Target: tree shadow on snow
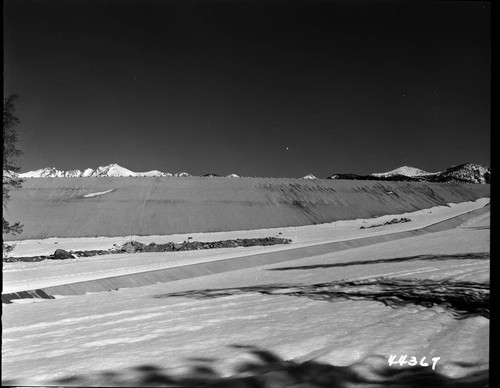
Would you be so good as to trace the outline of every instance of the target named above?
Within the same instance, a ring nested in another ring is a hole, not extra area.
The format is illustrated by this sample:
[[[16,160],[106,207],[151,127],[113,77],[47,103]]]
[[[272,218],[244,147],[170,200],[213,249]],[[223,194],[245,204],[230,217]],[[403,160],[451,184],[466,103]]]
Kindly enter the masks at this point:
[[[233,348],[239,349],[250,355],[249,360],[236,365],[231,376],[224,376],[214,368],[201,360],[182,375],[169,373],[168,370],[154,365],[143,365],[118,372],[102,372],[59,379],[52,383],[59,386],[147,386],[192,387],[271,388],[340,388],[349,386],[379,388],[385,387],[400,388],[444,388],[453,387],[460,388],[471,387],[480,388],[489,386],[489,372],[485,370],[459,378],[451,378],[441,374],[429,367],[411,367],[389,366],[386,357],[374,356],[347,366],[335,366],[330,364],[314,361],[299,362],[291,360],[285,360],[270,351],[253,346],[241,345],[232,345]],[[460,366],[478,366],[470,364],[464,365]]]
[[[490,287],[488,283],[481,283],[466,281],[419,279],[373,278],[364,280],[350,281],[338,281],[308,285],[302,284],[277,284],[218,289],[205,289],[163,294],[154,296],[155,298],[184,297],[199,299],[209,299],[249,293],[259,293],[269,295],[281,295],[307,298],[317,300],[332,302],[343,300],[377,301],[394,308],[400,308],[409,305],[417,305],[429,308],[438,305],[450,312],[455,318],[460,319],[476,316],[482,316],[489,319],[490,313],[489,301],[490,297]]]
[[[303,266],[283,267],[269,269],[269,271],[307,270],[322,268],[326,268],[343,267],[357,265],[377,264],[403,262],[425,260],[435,260],[439,261],[448,260],[490,260],[490,252],[480,252],[478,253],[472,253],[448,255],[431,255],[433,254],[410,256],[406,257],[390,258],[370,260],[363,260],[326,264],[320,264]]]

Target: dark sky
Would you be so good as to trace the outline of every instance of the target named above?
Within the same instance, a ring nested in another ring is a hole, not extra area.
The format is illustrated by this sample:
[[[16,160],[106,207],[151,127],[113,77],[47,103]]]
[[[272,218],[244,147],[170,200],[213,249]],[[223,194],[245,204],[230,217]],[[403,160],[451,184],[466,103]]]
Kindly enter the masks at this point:
[[[135,171],[158,169],[167,172],[187,171],[196,176],[207,173],[298,177],[310,173],[322,178],[335,173],[366,173],[387,171],[406,164],[432,172],[466,162],[490,165],[491,2],[470,1],[288,1],[48,0],[4,0],[4,95],[19,93],[20,147],[25,154],[19,161],[21,172],[51,166],[61,169],[81,169],[116,163]]]

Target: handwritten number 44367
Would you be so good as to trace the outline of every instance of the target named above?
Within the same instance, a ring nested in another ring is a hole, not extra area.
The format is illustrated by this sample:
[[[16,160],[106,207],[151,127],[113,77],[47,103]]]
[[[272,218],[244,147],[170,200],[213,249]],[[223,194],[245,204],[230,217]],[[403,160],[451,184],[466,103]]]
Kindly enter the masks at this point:
[[[408,355],[403,355],[399,357],[399,360],[396,360],[397,356],[395,355],[391,355],[388,360],[389,366],[395,365],[396,364],[400,364],[398,365],[403,366],[407,364],[409,366],[416,366],[418,365],[424,367],[428,367],[429,365],[430,364],[426,362],[426,357],[422,357],[419,361],[416,357],[413,356],[408,359]],[[437,362],[440,360],[440,357],[434,357],[431,359],[432,363],[432,370],[434,370]]]

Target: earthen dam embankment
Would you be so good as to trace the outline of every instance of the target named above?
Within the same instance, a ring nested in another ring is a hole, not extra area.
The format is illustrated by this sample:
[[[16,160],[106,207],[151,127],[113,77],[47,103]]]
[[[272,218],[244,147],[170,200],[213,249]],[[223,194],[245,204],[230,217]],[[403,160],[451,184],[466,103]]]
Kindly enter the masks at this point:
[[[164,177],[143,177],[107,178],[36,178],[26,179],[21,189],[12,191],[12,197],[4,211],[6,219],[21,222],[24,226],[22,234],[7,239],[36,239],[52,237],[77,237],[147,235],[165,235],[179,233],[224,231],[307,225],[343,220],[374,217],[389,214],[399,214],[451,203],[457,203],[490,196],[490,185],[443,183],[328,180],[312,180],[277,178],[242,178],[192,177],[186,178]]]

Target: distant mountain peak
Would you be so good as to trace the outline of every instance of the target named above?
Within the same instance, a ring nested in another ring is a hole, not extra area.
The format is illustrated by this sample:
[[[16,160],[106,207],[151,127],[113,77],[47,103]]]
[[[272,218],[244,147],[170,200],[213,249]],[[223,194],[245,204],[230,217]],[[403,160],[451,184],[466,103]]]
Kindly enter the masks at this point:
[[[488,184],[490,183],[491,171],[489,167],[485,167],[478,164],[472,163],[467,163],[459,165],[453,166],[447,169],[439,174],[439,178],[448,182],[469,183]]]
[[[397,168],[388,172],[380,173],[375,173],[369,174],[376,177],[388,177],[392,176],[401,175],[409,177],[413,177],[429,175],[435,174],[436,173],[431,173],[418,168],[407,166],[404,166]]]
[[[185,172],[180,172],[176,173],[172,176],[179,177],[190,177],[191,175],[189,173]]]

